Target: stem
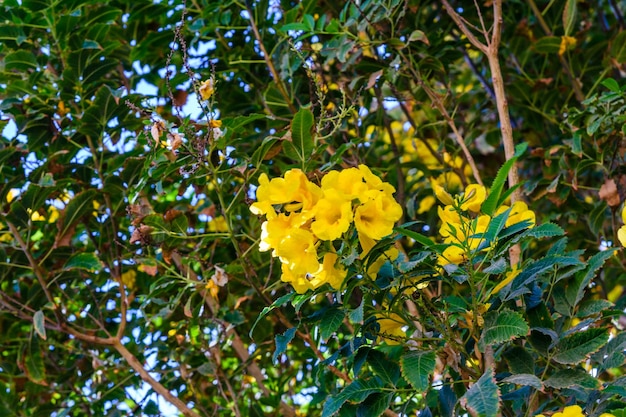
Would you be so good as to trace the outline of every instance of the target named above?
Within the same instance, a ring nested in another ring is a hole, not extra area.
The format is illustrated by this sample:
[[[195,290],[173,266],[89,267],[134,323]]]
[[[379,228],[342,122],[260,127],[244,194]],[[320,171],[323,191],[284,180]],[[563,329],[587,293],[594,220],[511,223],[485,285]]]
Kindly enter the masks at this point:
[[[559,60],[563,68],[566,73],[574,91],[577,100],[582,102],[585,98],[585,96],[582,91],[580,83],[574,76],[572,71],[568,63],[562,55],[559,55]],[[538,8],[534,0],[528,0],[529,5],[532,11],[544,32],[547,36],[552,36],[553,34],[546,22],[542,14]],[[496,7],[496,3],[494,3],[494,14]],[[499,5],[501,10],[501,0]]]

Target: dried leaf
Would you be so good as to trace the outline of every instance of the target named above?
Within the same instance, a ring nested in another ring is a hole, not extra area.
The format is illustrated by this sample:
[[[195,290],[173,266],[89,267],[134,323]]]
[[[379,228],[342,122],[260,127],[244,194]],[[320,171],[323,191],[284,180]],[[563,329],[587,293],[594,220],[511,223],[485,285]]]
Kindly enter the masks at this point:
[[[607,179],[601,187],[599,191],[599,196],[601,199],[606,201],[609,206],[614,207],[619,206],[620,200],[618,192],[615,181],[612,179]]]

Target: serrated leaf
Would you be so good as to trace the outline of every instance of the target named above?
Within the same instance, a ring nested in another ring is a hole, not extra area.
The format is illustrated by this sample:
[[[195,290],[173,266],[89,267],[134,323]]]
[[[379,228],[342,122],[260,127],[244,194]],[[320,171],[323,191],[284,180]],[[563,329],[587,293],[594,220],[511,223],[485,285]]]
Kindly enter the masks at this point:
[[[374,393],[369,395],[363,403],[361,403],[357,409],[356,417],[378,417],[383,414],[386,409],[388,408],[394,393]]]
[[[599,252],[593,256],[587,261],[588,267],[584,273],[577,274],[576,281],[577,287],[576,296],[575,300],[568,297],[572,305],[577,305],[581,300],[588,285],[595,276],[597,271],[602,267],[607,260],[615,254],[615,248],[611,248],[604,251]],[[574,286],[570,287],[574,289]]]
[[[81,269],[86,270],[92,272],[98,271],[103,267],[102,263],[98,257],[95,253],[77,253],[70,257],[64,266],[64,270]]]
[[[410,272],[431,255],[431,252],[420,252],[416,255],[410,258],[410,260],[406,261],[401,261],[397,262],[397,268],[402,274],[406,274]]]
[[[520,155],[527,149],[527,143],[523,143],[516,146],[515,156],[509,160],[505,162],[499,170],[489,190],[487,199],[483,203],[480,210],[485,214],[492,216],[498,206],[504,185],[510,170],[514,165]]]
[[[388,384],[395,386],[400,376],[400,367],[395,363],[389,360],[384,353],[377,350],[370,350],[367,359],[367,364],[371,367],[372,371]]]
[[[512,374],[534,374],[535,361],[532,356],[524,347],[518,346],[512,346],[511,348],[507,349],[503,355]]]
[[[46,340],[45,318],[43,313],[42,310],[37,310],[33,316],[33,323],[35,332],[44,340]]]
[[[563,369],[556,372],[543,382],[545,386],[557,389],[563,389],[572,387],[577,385],[580,386],[593,389],[598,387],[598,381],[588,373],[582,369]]]
[[[425,392],[430,386],[430,376],[434,371],[436,363],[436,352],[428,351],[426,352],[409,352],[401,357],[400,363],[402,375],[406,381],[410,383],[417,392]]]
[[[523,268],[523,269],[515,278],[512,283],[507,295],[503,290],[502,294],[505,294],[503,300],[507,301],[527,292],[529,292],[524,287],[528,284],[538,279],[541,274],[558,266],[564,266],[579,265],[582,263],[578,258],[566,256],[555,256],[547,256]]]
[[[555,224],[551,223],[545,223],[538,226],[528,229],[528,231],[524,233],[524,237],[542,238],[560,236],[564,235],[565,231],[559,226]]]
[[[536,376],[532,374],[515,374],[503,379],[502,382],[504,382],[513,384],[526,386],[530,386],[540,391],[543,391],[543,385],[540,379]]]
[[[350,401],[355,403],[359,403],[366,399],[369,395],[379,391],[384,386],[381,381],[376,378],[364,380],[355,380],[337,394],[329,397],[324,404],[322,413],[322,417],[329,417],[337,413],[346,401]]]
[[[622,367],[626,358],[626,332],[619,332],[617,336],[611,339],[605,346],[592,356],[592,359],[600,363],[603,369],[618,368]]]
[[[341,309],[335,308],[330,308],[325,311],[321,318],[320,325],[321,336],[323,340],[328,340],[332,335],[341,325],[345,317],[345,311]]]
[[[509,310],[504,310],[499,312],[495,311],[487,313],[484,317],[485,321],[484,328],[479,342],[479,346],[483,352],[486,346],[497,344],[512,340],[518,337],[527,335],[530,330],[528,325],[520,313]]]
[[[353,323],[360,324],[362,324],[364,319],[363,312],[363,300],[362,300],[360,305],[359,306],[348,313],[349,320]]]
[[[472,412],[473,415],[479,417],[497,417],[499,412],[499,406],[500,402],[499,395],[499,390],[493,375],[493,371],[489,368],[481,377],[465,394],[463,397],[465,400],[465,407]]]
[[[595,352],[607,343],[608,339],[608,333],[607,329],[595,328],[589,330],[573,334],[560,340],[556,347],[556,353],[553,357],[554,361],[564,364],[576,364],[584,360],[589,355]]]
[[[279,356],[283,354],[286,350],[288,345],[296,334],[297,329],[298,328],[294,327],[287,330],[282,334],[275,335],[275,342],[276,348],[273,355],[273,362],[276,363]]]
[[[578,305],[577,311],[575,317],[582,318],[597,314],[613,306],[613,304],[609,300],[590,300],[584,301]]]

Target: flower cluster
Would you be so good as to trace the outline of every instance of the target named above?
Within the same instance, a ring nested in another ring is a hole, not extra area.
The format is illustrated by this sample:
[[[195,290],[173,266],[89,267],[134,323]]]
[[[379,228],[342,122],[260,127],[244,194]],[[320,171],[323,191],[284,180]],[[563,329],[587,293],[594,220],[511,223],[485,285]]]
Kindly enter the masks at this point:
[[[323,177],[319,186],[308,180],[307,176],[299,169],[291,169],[281,178],[268,179],[267,175],[261,174],[257,191],[257,201],[249,208],[254,214],[267,216],[263,224],[260,251],[272,251],[272,255],[280,259],[282,266],[281,280],[290,283],[299,294],[327,283],[336,289],[340,288],[347,274],[346,270],[337,262],[338,256],[332,244],[321,245],[322,240],[331,242],[340,238],[354,225],[364,254],[368,253],[377,241],[392,233],[393,225],[402,216],[402,209],[393,197],[394,187],[378,178],[365,164],[358,167],[329,172]]]
[[[552,417],[586,417],[581,407],[577,405],[571,406],[565,406],[562,412],[558,412],[552,415]],[[615,417],[613,414],[603,413],[598,417]],[[545,417],[543,414],[539,414],[534,417]]]
[[[438,261],[440,265],[459,264],[467,260],[470,254],[481,247],[483,240],[482,236],[487,230],[491,221],[492,217],[481,212],[481,207],[487,196],[487,192],[484,186],[474,184],[468,185],[463,193],[453,198],[444,188],[433,182],[433,188],[437,198],[446,206],[438,208],[438,214],[442,223],[439,232],[445,243],[450,245],[444,251]],[[523,222],[528,222],[530,228],[535,225],[535,213],[529,209],[525,202],[519,201],[510,206],[503,205],[498,208],[493,215],[495,217],[510,209],[509,214],[505,223],[506,227]]]
[[[621,215],[624,225],[618,230],[617,235],[618,239],[622,245],[622,246],[626,246],[626,204],[622,210]]]

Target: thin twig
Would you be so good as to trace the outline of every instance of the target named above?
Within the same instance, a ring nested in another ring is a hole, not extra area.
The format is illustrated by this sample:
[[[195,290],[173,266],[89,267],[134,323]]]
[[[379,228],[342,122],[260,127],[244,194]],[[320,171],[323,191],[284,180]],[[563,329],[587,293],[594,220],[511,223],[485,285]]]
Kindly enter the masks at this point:
[[[246,6],[251,27],[262,53],[267,66],[271,73],[278,90],[285,100],[291,112],[296,113],[297,111],[282,81],[270,56],[263,43],[263,40],[257,26],[254,18],[252,9],[248,6]]]
[[[137,372],[143,380],[151,386],[153,390],[163,397],[173,405],[186,417],[199,417],[201,416],[191,409],[182,401],[175,396],[158,381],[153,378],[138,360],[119,340],[115,340],[113,346],[127,362],[135,372]]]

